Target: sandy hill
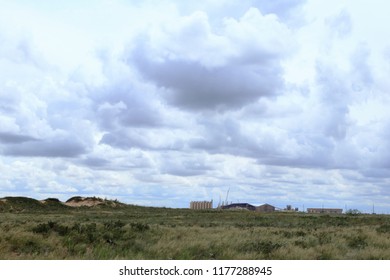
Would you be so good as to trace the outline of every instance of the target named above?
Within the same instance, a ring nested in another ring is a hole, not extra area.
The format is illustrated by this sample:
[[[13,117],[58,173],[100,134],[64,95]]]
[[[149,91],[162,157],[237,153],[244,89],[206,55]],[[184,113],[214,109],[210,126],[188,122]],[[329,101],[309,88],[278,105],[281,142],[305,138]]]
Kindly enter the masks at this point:
[[[116,200],[112,200],[104,199],[96,197],[86,197],[76,196],[69,199],[65,202],[65,205],[72,207],[80,207],[84,206],[88,207],[101,206],[115,207],[122,206],[126,205]]]
[[[72,207],[77,207],[86,206],[90,207],[98,205],[104,204],[105,201],[103,199],[94,197],[86,197],[76,196],[69,199],[65,202],[65,205]]]
[[[37,200],[32,198],[24,197],[8,197],[0,198],[0,211],[12,211],[21,212],[35,210],[61,210],[69,209],[72,207],[117,207],[127,205],[115,200],[110,200],[94,197],[86,197],[76,196],[69,199],[65,202],[61,202],[58,198],[49,198],[42,200]]]

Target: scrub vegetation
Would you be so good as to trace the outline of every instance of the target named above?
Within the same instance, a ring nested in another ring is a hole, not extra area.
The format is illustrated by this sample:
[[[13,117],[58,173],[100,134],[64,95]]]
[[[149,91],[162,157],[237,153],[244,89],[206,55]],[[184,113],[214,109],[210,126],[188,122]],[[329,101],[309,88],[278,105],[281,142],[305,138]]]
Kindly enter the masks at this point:
[[[26,198],[9,198],[0,200],[0,259],[289,259],[390,259],[390,215],[336,215],[276,212],[272,213],[259,213],[247,211],[174,209],[133,206],[110,201],[93,206],[69,207],[54,199],[46,200],[46,203]]]

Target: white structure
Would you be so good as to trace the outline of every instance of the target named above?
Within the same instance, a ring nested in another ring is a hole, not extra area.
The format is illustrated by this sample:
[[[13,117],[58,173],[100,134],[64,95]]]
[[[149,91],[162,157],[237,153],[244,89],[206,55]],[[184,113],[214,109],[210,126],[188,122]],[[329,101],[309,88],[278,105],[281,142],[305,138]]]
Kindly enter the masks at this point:
[[[207,209],[212,209],[213,207],[213,202],[212,200],[210,201],[191,201],[190,204],[190,209],[198,210]]]

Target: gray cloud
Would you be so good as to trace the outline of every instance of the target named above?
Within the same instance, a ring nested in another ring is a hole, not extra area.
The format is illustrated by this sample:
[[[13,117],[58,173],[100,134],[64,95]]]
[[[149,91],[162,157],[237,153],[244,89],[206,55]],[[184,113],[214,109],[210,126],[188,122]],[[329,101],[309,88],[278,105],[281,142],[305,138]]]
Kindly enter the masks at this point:
[[[139,87],[132,85],[131,81],[120,81],[107,87],[100,89],[97,97],[93,99],[93,104],[97,119],[102,129],[107,130],[111,130],[117,127],[148,127],[159,126],[162,122],[161,111],[158,98],[157,98],[151,93],[151,89]]]
[[[9,156],[36,157],[60,157],[69,158],[76,157],[83,154],[87,152],[87,147],[79,141],[70,138],[68,139],[63,138],[61,139],[55,139],[35,141],[23,142],[16,145],[11,145],[5,146],[3,150],[3,154]]]
[[[38,141],[39,139],[26,135],[16,134],[12,133],[0,132],[0,143],[9,144],[16,144],[33,141]]]
[[[365,181],[375,183],[384,183],[384,180],[390,178],[390,171],[388,167],[384,168],[375,168],[369,167],[371,168],[365,168],[361,170],[360,169],[360,174],[361,174],[365,177],[363,178],[356,178],[356,181]]]
[[[257,161],[261,164],[280,166],[284,166],[296,168],[325,168],[323,169],[333,168],[334,162],[332,157],[334,145],[330,140],[320,136],[310,135],[303,136],[305,137],[292,138],[294,142],[298,143],[293,151],[289,150],[277,149],[276,152],[272,153],[265,157],[259,157]],[[282,143],[273,143],[274,146]]]
[[[112,132],[104,134],[101,139],[99,143],[100,144],[106,144],[116,148],[125,149],[137,148],[146,149],[150,149],[151,147],[148,143],[148,142],[143,135],[138,134],[134,133],[127,133],[123,131],[115,131],[117,132]]]
[[[225,117],[219,117],[212,118],[206,114],[203,119],[198,120],[198,129],[195,137],[189,139],[187,143],[189,148],[195,151],[204,151],[210,154],[222,154],[248,158],[253,159],[260,165],[284,166],[296,168],[319,168],[330,169],[340,165],[335,157],[335,152],[337,146],[332,136],[328,135],[329,131],[323,130],[323,128],[318,129],[316,121],[323,122],[325,121],[321,119],[311,119],[315,127],[306,127],[298,121],[290,122],[290,118],[300,118],[304,119],[311,118],[305,111],[298,111],[301,116],[291,115],[287,115],[286,118],[276,119],[271,116],[267,116],[261,112],[257,120],[253,114],[248,118],[238,113],[234,114],[230,113],[225,115]],[[332,120],[328,119],[325,122],[327,126]],[[269,106],[273,106],[271,101]]]
[[[177,176],[184,176],[182,177],[194,176],[205,175],[208,171],[212,170],[212,167],[208,165],[204,161],[201,156],[198,155],[191,158],[184,156],[178,159],[177,157],[164,157],[161,164],[160,171],[161,173],[166,174]]]
[[[266,148],[268,148],[266,142],[268,141],[263,138],[264,141],[256,141],[263,136],[261,135],[249,135],[242,131],[241,127],[239,122],[229,118],[221,119],[208,119],[206,117],[198,122],[203,126],[196,137],[189,140],[188,143],[190,148],[196,150],[202,150],[212,154],[229,154],[238,156],[255,157],[272,152]]]
[[[288,52],[292,40],[288,29],[273,16],[263,16],[256,8],[251,8],[238,20],[231,18],[225,20],[223,30],[218,33],[213,30],[205,13],[197,12],[187,17],[179,18],[175,28],[170,26],[161,29],[161,35],[157,36],[154,33],[138,37],[134,47],[130,52],[127,63],[134,66],[146,80],[156,84],[161,90],[161,96],[165,98],[169,104],[185,109],[196,110],[227,110],[241,107],[257,100],[262,97],[272,97],[280,93],[284,87],[283,74],[281,62]],[[278,33],[270,32],[273,27]]]
[[[348,116],[349,110],[348,106],[350,101],[350,89],[348,86],[347,82],[344,78],[347,73],[340,72],[337,68],[330,65],[326,65],[319,63],[317,66],[317,82],[319,87],[319,91],[322,103],[320,107],[321,111],[321,119],[319,123],[323,129],[324,135],[333,137],[335,139],[341,139],[345,138],[349,126],[348,123]]]
[[[83,164],[91,168],[93,168],[100,169],[100,168],[104,169],[107,168],[110,164],[112,162],[104,158],[98,157],[88,156],[88,157],[80,161]]]
[[[277,65],[272,65],[272,62],[257,66],[241,65],[232,65],[221,67],[214,69],[207,69],[197,62],[181,61],[166,61],[162,63],[157,63],[141,57],[143,55],[136,55],[138,68],[145,76],[153,81],[158,85],[166,88],[171,91],[165,96],[170,104],[187,109],[201,110],[204,109],[219,109],[223,110],[231,108],[237,108],[254,101],[261,97],[276,95],[279,87],[283,84],[281,77],[281,68]]]
[[[181,150],[184,144],[180,137],[173,134],[167,130],[160,129],[152,130],[151,129],[147,130],[141,128],[139,129],[126,129],[118,130],[106,133],[103,135],[99,143],[100,144],[105,144],[117,148],[125,150],[131,149],[156,150]]]

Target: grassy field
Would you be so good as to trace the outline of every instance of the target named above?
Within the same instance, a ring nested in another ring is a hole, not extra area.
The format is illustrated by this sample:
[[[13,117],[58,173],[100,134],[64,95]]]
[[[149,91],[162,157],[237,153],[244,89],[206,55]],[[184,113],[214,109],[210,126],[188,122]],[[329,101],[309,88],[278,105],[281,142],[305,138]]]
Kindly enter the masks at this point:
[[[230,211],[153,208],[123,205],[116,207],[101,206],[76,208],[51,206],[42,207],[34,202],[28,207],[0,207],[0,259],[290,259],[390,259],[390,215],[326,215],[298,213],[258,213],[246,211]]]

